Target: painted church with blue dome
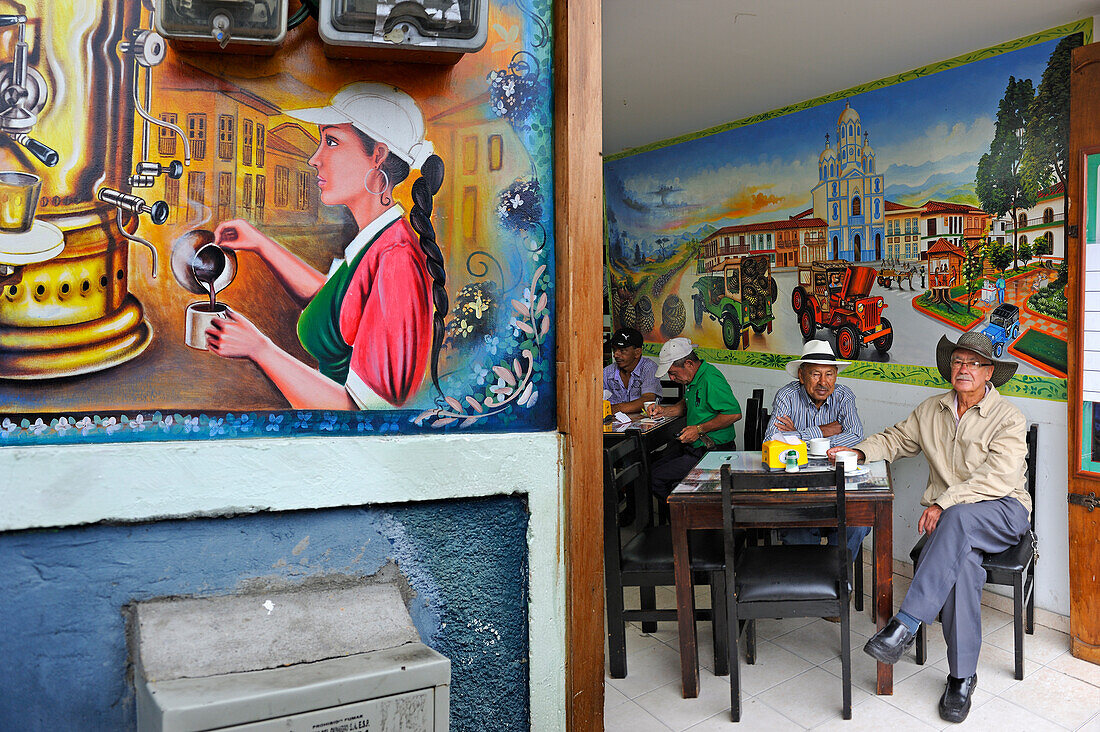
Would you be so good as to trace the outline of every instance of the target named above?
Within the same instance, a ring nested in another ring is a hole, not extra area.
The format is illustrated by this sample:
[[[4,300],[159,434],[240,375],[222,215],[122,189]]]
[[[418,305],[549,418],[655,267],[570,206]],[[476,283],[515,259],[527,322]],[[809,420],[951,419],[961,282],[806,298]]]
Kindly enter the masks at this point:
[[[862,127],[859,114],[847,104],[837,120],[836,149],[831,146],[827,134],[825,147],[819,157],[819,182],[812,190],[813,216],[827,222],[826,245],[829,258],[856,262],[882,259],[885,222],[884,176],[875,172],[875,154]]]

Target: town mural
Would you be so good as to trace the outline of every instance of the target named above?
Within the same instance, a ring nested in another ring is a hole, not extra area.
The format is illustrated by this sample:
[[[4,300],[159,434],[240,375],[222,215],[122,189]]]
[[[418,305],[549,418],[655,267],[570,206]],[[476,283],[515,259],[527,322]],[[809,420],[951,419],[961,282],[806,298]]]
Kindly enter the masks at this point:
[[[935,384],[934,347],[940,336],[975,330],[989,334],[997,354],[1021,362],[1011,394],[1065,400],[1066,338],[1065,176],[1068,137],[1069,53],[1091,36],[1091,21],[1083,21],[936,65],[711,130],[608,157],[605,167],[607,291],[614,325],[637,327],[654,347],[668,338],[687,335],[717,361],[778,368],[810,338],[828,338],[842,358],[857,362],[844,374],[905,383]]]
[[[329,59],[311,21],[291,31],[272,56],[202,53],[165,46],[140,0],[97,4],[1,1],[0,84],[16,104],[0,116],[0,195],[0,444],[323,434],[383,434],[432,430],[533,430],[553,427],[553,258],[549,3],[544,0],[509,0],[490,7],[488,43],[451,65]]]

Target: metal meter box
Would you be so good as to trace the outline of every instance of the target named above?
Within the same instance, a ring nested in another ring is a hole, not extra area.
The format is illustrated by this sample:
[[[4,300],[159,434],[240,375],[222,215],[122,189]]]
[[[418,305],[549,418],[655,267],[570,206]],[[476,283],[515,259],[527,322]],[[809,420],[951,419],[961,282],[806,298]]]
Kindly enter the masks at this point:
[[[318,32],[325,44],[327,55],[418,62],[454,63],[465,53],[474,52],[482,48],[487,40],[488,0],[319,0]]]
[[[215,50],[219,47],[228,51],[252,53],[273,53],[276,47],[285,37],[287,29],[287,0],[157,0],[154,11],[155,29],[175,46],[195,50]]]
[[[178,732],[198,730],[227,730],[257,732],[444,732],[449,729],[449,699],[450,661],[421,643],[412,643],[397,647],[280,668],[165,681],[136,679],[138,730],[152,732]]]

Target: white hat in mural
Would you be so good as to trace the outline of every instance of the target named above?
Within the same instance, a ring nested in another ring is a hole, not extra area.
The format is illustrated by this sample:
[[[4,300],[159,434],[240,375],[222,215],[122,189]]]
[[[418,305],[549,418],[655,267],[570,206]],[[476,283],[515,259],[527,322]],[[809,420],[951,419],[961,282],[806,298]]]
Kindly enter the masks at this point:
[[[372,138],[385,144],[395,154],[415,169],[420,169],[425,160],[434,152],[432,143],[424,139],[424,126],[423,117],[414,99],[406,93],[392,86],[379,83],[358,82],[343,87],[332,99],[328,106],[285,111],[287,115],[300,120],[317,124],[350,124]]]

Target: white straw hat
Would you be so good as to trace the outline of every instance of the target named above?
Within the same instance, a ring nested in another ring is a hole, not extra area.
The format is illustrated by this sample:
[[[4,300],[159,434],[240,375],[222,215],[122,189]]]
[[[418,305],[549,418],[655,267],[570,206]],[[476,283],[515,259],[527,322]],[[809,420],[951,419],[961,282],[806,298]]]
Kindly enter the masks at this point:
[[[786,364],[786,372],[793,378],[798,379],[800,366],[805,363],[810,363],[835,366],[839,372],[852,362],[842,361],[836,358],[829,343],[822,340],[812,340],[805,343],[801,357]]]
[[[332,99],[328,106],[285,111],[287,115],[296,119],[321,125],[330,124],[350,124],[374,139],[383,143],[395,154],[415,169],[419,169],[434,151],[432,143],[424,139],[424,122],[419,107],[411,96],[395,87],[379,83],[358,82],[343,87]]]

